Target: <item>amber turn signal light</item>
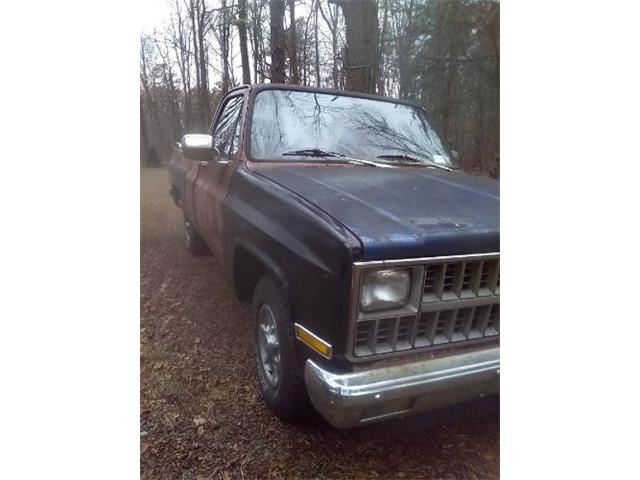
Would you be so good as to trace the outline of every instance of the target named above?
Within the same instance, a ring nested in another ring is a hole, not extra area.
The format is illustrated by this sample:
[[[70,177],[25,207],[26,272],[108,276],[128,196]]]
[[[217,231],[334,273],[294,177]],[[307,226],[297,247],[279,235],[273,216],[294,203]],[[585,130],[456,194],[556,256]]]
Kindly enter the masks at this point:
[[[295,326],[296,337],[301,341],[320,354],[326,358],[330,359],[332,355],[332,346],[308,330],[304,327],[296,323]]]

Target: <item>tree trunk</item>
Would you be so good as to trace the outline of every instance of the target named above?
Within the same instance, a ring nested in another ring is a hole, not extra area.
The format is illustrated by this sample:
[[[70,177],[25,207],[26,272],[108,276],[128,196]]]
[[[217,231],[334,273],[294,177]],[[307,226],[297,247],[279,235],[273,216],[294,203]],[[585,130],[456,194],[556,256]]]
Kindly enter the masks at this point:
[[[262,35],[260,26],[262,17],[261,14],[261,6],[258,5],[257,0],[253,0],[252,5],[252,34],[254,77],[254,83],[255,83],[264,82],[264,77],[262,48]]]
[[[414,71],[413,51],[415,43],[415,37],[413,25],[414,9],[414,0],[410,0],[409,4],[403,15],[403,21],[401,25],[402,30],[396,32],[399,37],[398,46],[399,88],[400,98],[407,98],[411,96],[411,88],[414,76]]]
[[[302,70],[303,74],[302,79],[302,84],[307,87],[308,61],[308,39],[309,21],[308,17],[305,25],[303,45],[302,62]]]
[[[239,38],[241,54],[241,58],[243,77],[243,84],[247,84],[251,83],[251,79],[247,43],[247,0],[238,0],[238,10],[239,14],[238,25]]]
[[[203,116],[202,112],[204,107],[200,104],[201,96],[200,73],[199,55],[198,52],[198,43],[196,23],[196,9],[194,0],[190,0],[188,7],[188,14],[191,21],[191,30],[193,46],[193,55],[195,70],[195,78],[196,82],[195,91],[196,105],[197,107],[195,112],[196,122],[193,126],[200,130]]]
[[[384,5],[382,26],[379,37],[379,67],[380,71],[378,77],[378,81],[377,90],[380,95],[384,95],[385,79],[384,63],[385,57],[385,51],[388,23],[389,0],[383,0],[383,5]]]
[[[203,129],[206,129],[210,119],[210,112],[208,83],[207,66],[205,47],[204,30],[204,25],[201,24],[199,34],[200,45],[199,46],[199,54],[200,58],[199,62],[200,66],[200,98],[202,113]]]
[[[284,0],[270,0],[270,4],[271,56],[271,83],[285,83],[285,44],[284,25],[283,25],[285,10],[285,5]]]
[[[220,47],[220,54],[222,73],[222,79],[221,86],[222,94],[226,94],[229,90],[230,84],[229,49],[229,15],[226,0],[221,0],[221,15],[219,39]]]
[[[181,78],[182,86],[182,99],[184,115],[180,124],[181,129],[180,134],[183,134],[185,130],[189,130],[191,123],[191,85],[189,51],[189,42],[188,33],[186,33],[180,5],[177,0],[175,0],[174,7],[176,16],[176,20],[172,21],[173,29],[172,27],[173,38],[172,40],[175,56],[177,60]]]
[[[207,61],[205,41],[206,27],[205,23],[207,14],[204,0],[191,0],[187,6],[189,15],[191,20],[194,48],[194,56],[196,71],[196,86],[199,108],[198,129],[205,130],[210,120],[210,110],[208,84]]]
[[[314,37],[315,41],[314,45],[315,55],[315,66],[316,86],[319,87],[321,86],[320,66],[319,51],[318,24],[318,15],[319,1],[321,0],[315,0],[314,17]]]
[[[325,13],[321,3],[319,3],[319,10],[329,29],[331,34],[332,56],[332,71],[333,89],[339,89],[340,76],[338,62],[338,21],[339,23],[338,14],[338,7],[335,5],[333,13],[330,5],[328,8],[328,14]]]
[[[297,40],[295,16],[295,0],[288,0],[289,5],[290,21],[290,51],[289,55],[290,59],[290,73],[291,83],[296,84],[300,84],[300,79],[297,54]]]
[[[378,71],[378,30],[377,15],[378,9],[376,0],[330,0],[331,3],[337,3],[342,9],[345,18],[347,51],[345,60],[346,80],[346,90],[374,93]]]

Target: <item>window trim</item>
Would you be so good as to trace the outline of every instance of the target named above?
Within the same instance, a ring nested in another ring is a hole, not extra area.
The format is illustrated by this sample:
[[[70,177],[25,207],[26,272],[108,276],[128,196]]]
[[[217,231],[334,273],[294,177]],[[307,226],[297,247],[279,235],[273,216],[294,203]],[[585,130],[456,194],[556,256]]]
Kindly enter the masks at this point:
[[[238,143],[237,150],[233,158],[228,159],[231,162],[236,160],[244,146],[244,139],[243,137],[244,127],[243,123],[245,119],[246,111],[246,106],[248,102],[246,92],[233,90],[223,98],[218,106],[212,122],[209,128],[209,134],[215,142],[214,134],[216,126],[218,123],[227,103],[236,98],[242,98],[242,104],[239,115],[240,137]]]

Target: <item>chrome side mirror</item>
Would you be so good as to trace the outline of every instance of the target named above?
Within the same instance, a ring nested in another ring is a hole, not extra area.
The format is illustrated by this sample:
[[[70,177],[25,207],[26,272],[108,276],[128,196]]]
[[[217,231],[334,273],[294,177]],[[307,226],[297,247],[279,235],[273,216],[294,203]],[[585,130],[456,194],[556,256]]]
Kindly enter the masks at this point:
[[[182,137],[182,139],[180,143],[182,152],[185,157],[196,160],[207,161],[211,160],[213,155],[213,139],[211,135],[203,134],[187,134]]]

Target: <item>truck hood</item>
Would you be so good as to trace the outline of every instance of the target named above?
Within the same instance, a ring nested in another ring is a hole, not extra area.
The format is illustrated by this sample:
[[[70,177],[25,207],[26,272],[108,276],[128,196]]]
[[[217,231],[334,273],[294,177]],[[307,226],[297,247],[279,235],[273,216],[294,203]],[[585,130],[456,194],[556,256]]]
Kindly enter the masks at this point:
[[[406,258],[426,256],[495,252],[499,251],[499,181],[461,173],[424,168],[325,167],[294,167],[288,166],[260,169],[260,174],[288,189],[332,216],[357,236],[363,245],[363,260]]]

